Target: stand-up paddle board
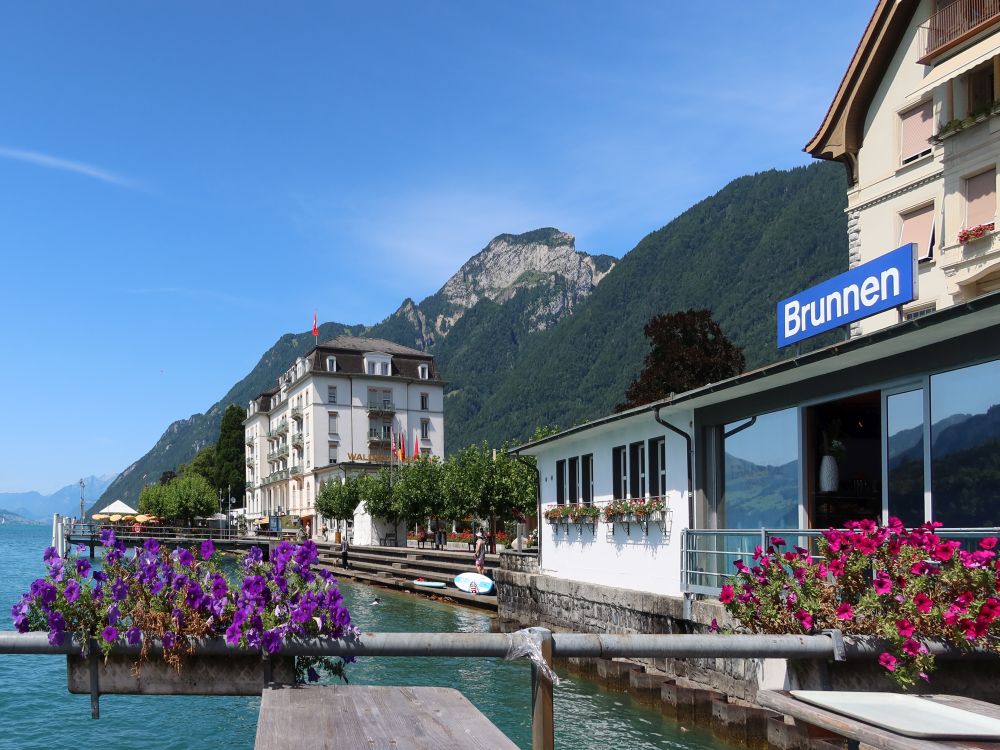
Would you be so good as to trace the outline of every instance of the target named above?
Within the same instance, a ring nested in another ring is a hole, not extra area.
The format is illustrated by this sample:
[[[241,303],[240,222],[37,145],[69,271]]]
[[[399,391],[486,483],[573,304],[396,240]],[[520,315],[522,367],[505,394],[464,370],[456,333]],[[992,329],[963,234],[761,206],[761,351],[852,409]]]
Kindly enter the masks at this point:
[[[485,576],[472,572],[466,572],[455,577],[454,582],[457,587],[463,591],[475,594],[487,594],[492,592],[494,584],[492,580]]]
[[[417,586],[433,588],[445,588],[446,584],[442,582],[434,581],[429,581],[421,579],[417,579],[412,581],[413,584]]]

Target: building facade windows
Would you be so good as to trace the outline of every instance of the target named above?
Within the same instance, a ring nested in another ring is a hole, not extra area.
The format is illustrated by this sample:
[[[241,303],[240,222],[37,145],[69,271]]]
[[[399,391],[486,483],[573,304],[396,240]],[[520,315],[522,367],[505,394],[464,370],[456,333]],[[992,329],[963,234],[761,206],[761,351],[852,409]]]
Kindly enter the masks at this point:
[[[327,403],[332,404],[337,404],[337,386],[327,386]]]
[[[934,207],[932,203],[925,206],[900,214],[901,227],[899,247],[913,242],[917,247],[916,257],[921,260],[933,257],[935,233]]]
[[[583,503],[588,505],[593,503],[594,492],[593,481],[593,454],[587,454],[581,457],[581,487],[582,493],[581,498]]]
[[[429,366],[425,364],[418,365],[418,377],[425,380],[429,378]]]
[[[556,485],[556,504],[561,505],[566,504],[566,460],[562,459],[556,461],[555,479]]]
[[[330,442],[328,445],[328,465],[335,465],[338,461],[338,443],[334,442]]]
[[[429,393],[420,393],[420,409],[424,411],[429,410]]]
[[[426,419],[422,419],[420,423],[420,438],[426,440],[430,438],[430,421]]]
[[[626,446],[617,446],[612,449],[612,494],[614,499],[624,499],[628,497],[627,451]]]
[[[649,468],[649,493],[651,497],[658,497],[666,494],[666,442],[664,437],[649,439],[648,444]]]
[[[930,139],[933,134],[933,100],[928,100],[900,114],[901,148],[900,159],[902,164],[907,164],[931,153]]]
[[[994,222],[996,213],[996,171],[995,167],[965,179],[966,217],[966,228]]]
[[[328,356],[326,360],[326,366],[328,372],[337,372],[337,361],[335,356]]]
[[[338,416],[339,416],[337,412],[328,412],[328,434],[338,434]]]

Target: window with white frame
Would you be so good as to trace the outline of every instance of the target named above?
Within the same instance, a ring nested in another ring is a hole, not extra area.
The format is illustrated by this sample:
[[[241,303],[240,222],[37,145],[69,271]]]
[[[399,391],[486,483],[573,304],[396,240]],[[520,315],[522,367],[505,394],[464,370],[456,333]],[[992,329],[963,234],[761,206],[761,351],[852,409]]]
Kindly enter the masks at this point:
[[[571,457],[568,461],[568,497],[570,502],[574,504],[580,502],[579,485],[579,457]]]
[[[582,495],[581,499],[584,504],[592,504],[593,500],[593,454],[587,454],[581,457],[581,485]]]
[[[996,171],[995,167],[965,179],[966,217],[966,228],[993,223],[996,215]]]
[[[338,443],[334,442],[330,442],[328,445],[328,464],[332,465],[338,463]]]
[[[420,393],[420,409],[425,411],[429,409],[429,393]]]
[[[917,248],[916,256],[918,261],[933,258],[935,239],[934,203],[900,214],[901,228],[899,246],[914,243]]]
[[[931,153],[930,139],[933,134],[933,102],[929,100],[900,113],[901,147],[900,162],[904,165]]]
[[[420,379],[429,379],[429,366],[426,364],[421,364],[418,368],[418,375]]]
[[[369,375],[373,375],[377,374],[377,363],[369,360],[367,369]]]
[[[630,497],[635,498],[645,497],[646,487],[645,443],[641,441],[629,444],[629,487]]]
[[[332,404],[337,404],[337,386],[327,386],[327,403]]]
[[[328,430],[329,434],[338,434],[338,412],[328,412]]]
[[[381,375],[386,376],[390,376],[390,364],[387,362],[380,362],[380,371]]]
[[[422,419],[420,425],[420,431],[421,439],[425,440],[429,439],[429,433],[430,421],[426,419]]]
[[[337,372],[337,361],[335,356],[328,356],[326,360],[327,370],[329,372]]]
[[[566,460],[557,460],[555,470],[556,492],[556,504],[563,505],[566,501]]]
[[[628,497],[627,451],[627,446],[617,446],[612,449],[612,493],[614,499],[624,499]]]

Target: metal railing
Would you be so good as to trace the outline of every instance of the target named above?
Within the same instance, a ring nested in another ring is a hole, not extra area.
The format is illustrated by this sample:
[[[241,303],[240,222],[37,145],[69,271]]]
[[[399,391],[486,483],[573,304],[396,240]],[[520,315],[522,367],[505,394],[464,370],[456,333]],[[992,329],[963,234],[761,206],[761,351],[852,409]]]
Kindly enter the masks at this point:
[[[532,628],[512,633],[366,633],[355,639],[339,640],[330,638],[290,639],[283,646],[281,654],[300,656],[417,657],[518,658],[531,651],[532,741],[532,750],[551,750],[554,746],[554,724],[552,662],[554,657],[713,658],[786,658],[839,660],[851,655],[838,633],[810,636],[788,635],[606,635],[571,633],[555,633],[543,628]],[[62,646],[51,646],[44,632],[23,633],[0,632],[0,654],[83,654],[82,643],[78,638],[67,638]],[[222,639],[196,639],[192,641],[193,655],[259,655],[266,662],[270,657],[257,651],[227,645]],[[90,653],[92,718],[99,718],[98,648],[91,643]],[[115,644],[112,653],[139,657],[141,646]],[[162,652],[162,644],[153,641],[148,647],[152,655]],[[864,651],[852,654],[874,659],[876,652]]]
[[[814,559],[820,558],[818,542],[823,536],[823,529],[762,529],[745,530],[725,529],[712,530],[702,529],[684,529],[681,535],[681,587],[683,592],[716,596],[720,593],[723,584],[736,572],[734,564],[737,560],[743,560],[749,564],[757,546],[765,551],[775,536],[784,539],[786,551],[794,545],[807,549]],[[1000,536],[1000,528],[954,528],[935,530],[941,538],[963,541],[965,548],[971,550],[981,539],[991,536]]]
[[[384,399],[380,400],[371,400],[368,402],[367,409],[370,412],[395,412],[395,407],[393,401]]]
[[[115,532],[116,538],[127,542],[134,541],[140,544],[147,538],[153,537],[161,541],[174,541],[183,540],[202,541],[206,539],[219,540],[247,539],[240,535],[236,526],[176,526],[144,523],[139,525],[139,531],[134,530],[134,522],[121,521],[116,523],[109,522],[91,523],[76,523],[64,526],[64,534],[66,538],[75,542],[89,539],[98,543],[102,529],[110,528]]]
[[[391,439],[391,435],[389,432],[385,432],[375,429],[369,429],[368,436],[368,443],[380,442],[379,443],[383,442],[388,443]]]
[[[921,52],[920,62],[925,63],[937,55],[956,45],[963,39],[972,36],[977,32],[1000,20],[1000,0],[956,0],[930,17],[920,28],[921,43],[919,48]]]

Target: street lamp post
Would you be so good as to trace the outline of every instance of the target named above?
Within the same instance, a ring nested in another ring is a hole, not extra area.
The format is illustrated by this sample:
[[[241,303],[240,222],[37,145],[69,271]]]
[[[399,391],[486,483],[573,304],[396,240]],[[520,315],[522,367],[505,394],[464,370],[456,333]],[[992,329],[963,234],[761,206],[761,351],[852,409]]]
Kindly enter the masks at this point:
[[[79,481],[80,489],[80,515],[79,519],[82,524],[84,517],[84,493],[85,483],[82,477]]]

